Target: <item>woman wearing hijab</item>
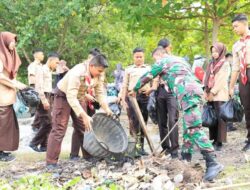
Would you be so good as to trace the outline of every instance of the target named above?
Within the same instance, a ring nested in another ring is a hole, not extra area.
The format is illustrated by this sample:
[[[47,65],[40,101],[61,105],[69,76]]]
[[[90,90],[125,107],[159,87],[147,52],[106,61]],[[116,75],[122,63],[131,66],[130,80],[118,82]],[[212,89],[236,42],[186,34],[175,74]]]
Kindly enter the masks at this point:
[[[228,85],[229,76],[230,72],[230,63],[225,60],[226,48],[224,44],[222,43],[216,42],[210,49],[212,57],[212,60],[209,65],[208,65],[204,82],[205,90],[205,99],[212,104],[215,109],[218,118],[218,122],[216,126],[209,128],[210,140],[214,140],[213,144],[216,150],[220,151],[222,147],[222,143],[226,141],[227,131],[226,127],[226,123],[221,119],[219,115],[220,111],[220,106],[225,102],[229,100]]]
[[[17,40],[16,35],[9,32],[0,32],[0,93],[1,91],[0,98],[0,161],[11,161],[16,158],[11,154],[4,151],[13,151],[18,149],[19,141],[19,129],[16,116],[14,111],[13,106],[16,100],[16,89],[22,89],[27,86],[17,81],[16,82],[16,77],[20,64],[21,66],[21,61],[16,51],[15,47]]]

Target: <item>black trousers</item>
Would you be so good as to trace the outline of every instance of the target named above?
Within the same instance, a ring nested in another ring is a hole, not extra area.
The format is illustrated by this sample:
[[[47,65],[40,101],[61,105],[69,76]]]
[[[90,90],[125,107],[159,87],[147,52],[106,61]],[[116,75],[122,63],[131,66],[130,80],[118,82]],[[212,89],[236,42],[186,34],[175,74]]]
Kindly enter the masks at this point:
[[[143,137],[144,137],[144,133],[141,127],[135,111],[133,107],[131,102],[130,102],[128,98],[126,98],[126,101],[128,105],[127,113],[128,115],[130,126],[130,134],[135,137],[136,135],[140,135]],[[148,120],[148,113],[147,106],[149,97],[143,94],[137,94],[136,98],[140,109],[145,122],[146,124]]]
[[[250,97],[249,99],[250,91],[250,70],[248,67],[247,72],[247,74],[248,80],[246,85],[243,85],[240,78],[239,80],[240,80],[239,84],[239,88],[241,104],[243,105],[244,109],[245,118],[246,122],[247,136],[248,141],[250,142]]]
[[[158,123],[160,136],[161,142],[164,138],[173,127],[178,120],[179,113],[178,110],[177,102],[176,98],[171,92],[167,92],[164,87],[165,86],[159,86],[158,90],[157,101],[157,105]],[[175,127],[175,128],[170,134],[166,140],[162,143],[162,147],[163,149],[171,152],[171,151],[176,149],[179,147],[178,138],[178,126]]]
[[[41,145],[41,147],[47,147],[47,140],[50,132],[52,128],[52,120],[51,115],[52,103],[52,95],[49,93],[45,93],[45,95],[50,104],[50,108],[49,110],[45,110],[41,101],[39,104],[36,112],[37,116],[37,121],[39,121],[38,126],[39,126],[39,130],[38,131],[34,137],[31,142],[31,144],[38,146]]]

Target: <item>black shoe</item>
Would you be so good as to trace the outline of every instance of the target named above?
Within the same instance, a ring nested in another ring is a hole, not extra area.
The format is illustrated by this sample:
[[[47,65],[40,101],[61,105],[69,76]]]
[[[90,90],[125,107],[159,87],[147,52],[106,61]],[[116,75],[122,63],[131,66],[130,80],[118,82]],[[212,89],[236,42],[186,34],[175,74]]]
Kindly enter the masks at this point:
[[[178,159],[178,151],[174,151],[169,154],[171,154],[171,158],[174,159]]]
[[[48,170],[54,170],[58,169],[58,165],[56,164],[47,164],[46,167]]]
[[[182,160],[186,160],[187,162],[191,162],[192,157],[191,153],[187,153],[181,152],[181,154]]]
[[[0,161],[7,162],[11,162],[15,160],[17,158],[15,156],[10,153],[0,152]]]
[[[34,144],[30,144],[29,147],[33,149],[33,150],[37,152],[41,152],[39,148],[35,145]]]
[[[250,143],[250,139],[249,141],[248,139],[243,142],[247,144],[248,143]]]
[[[142,156],[148,156],[149,154],[143,149],[139,151],[139,154]]]
[[[214,147],[216,151],[221,151],[222,149],[222,145],[223,147],[222,143],[217,143]]]
[[[40,152],[46,152],[47,151],[47,147],[40,147],[39,151],[40,149]]]
[[[243,147],[242,151],[246,151],[245,152],[249,150],[250,150],[250,142],[247,142],[245,146]]]
[[[237,128],[233,126],[229,126],[228,128],[227,126],[227,132],[230,132],[238,130],[237,129]]]
[[[78,156],[70,155],[70,160],[73,161],[79,161],[81,159],[80,156]]]
[[[220,164],[215,161],[215,157],[214,153],[211,152],[201,151],[202,154],[204,159],[205,159],[206,163],[206,172],[204,176],[204,180],[209,181],[211,181],[218,176],[218,175],[223,169],[224,168],[223,165]]]

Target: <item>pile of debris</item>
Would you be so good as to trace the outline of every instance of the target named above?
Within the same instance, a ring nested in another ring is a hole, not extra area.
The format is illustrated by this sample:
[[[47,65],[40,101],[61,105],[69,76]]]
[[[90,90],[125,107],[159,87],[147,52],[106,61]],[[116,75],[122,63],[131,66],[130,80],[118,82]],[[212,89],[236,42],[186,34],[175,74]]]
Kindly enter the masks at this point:
[[[173,190],[177,187],[180,189],[195,189],[200,186],[200,182],[202,181],[203,169],[200,165],[192,164],[178,160],[172,160],[166,156],[160,158],[148,156],[135,161],[134,163],[128,162],[112,165],[104,160],[93,163],[84,161],[74,162],[64,161],[60,163],[61,168],[54,171],[45,170],[42,172],[52,172],[53,180],[59,187],[66,183],[73,178],[79,176],[83,179],[77,185],[77,189],[90,190],[102,186],[107,186],[111,184],[114,184],[125,189],[131,190],[142,189],[153,189],[157,190],[162,189],[169,190]]]

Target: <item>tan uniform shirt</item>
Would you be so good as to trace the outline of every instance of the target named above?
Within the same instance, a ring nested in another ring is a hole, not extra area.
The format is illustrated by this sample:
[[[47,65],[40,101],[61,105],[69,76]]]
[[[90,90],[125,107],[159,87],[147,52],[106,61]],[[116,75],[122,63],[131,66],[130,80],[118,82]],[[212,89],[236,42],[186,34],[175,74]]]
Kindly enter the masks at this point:
[[[48,101],[45,96],[44,92],[51,93],[52,91],[52,72],[45,63],[45,65],[43,65],[40,63],[36,66],[35,79],[35,88],[36,90],[39,94],[39,96],[43,104],[47,102],[48,104]]]
[[[35,61],[29,64],[28,69],[28,81],[29,85],[35,84],[35,80],[37,80],[35,78],[36,66],[40,63],[38,62],[35,60]]]
[[[236,42],[233,46],[233,60],[232,71],[240,71],[240,57],[242,53],[243,42],[240,42],[240,40]],[[248,39],[246,43],[246,56],[247,68],[250,68],[250,39]],[[248,35],[250,35],[250,29],[248,32]]]
[[[215,83],[213,87],[210,91],[214,94],[213,101],[228,101],[229,99],[229,93],[228,84],[230,72],[230,66],[229,62],[225,62],[218,72],[215,75]]]
[[[141,65],[143,66],[138,67],[135,65],[133,65],[125,69],[125,74],[122,87],[122,92],[124,93],[128,93],[126,92],[132,91],[140,77],[147,72],[150,71],[150,66],[145,65]],[[148,82],[146,85],[142,87],[140,91],[150,90],[150,85]]]
[[[1,79],[0,82],[0,106],[6,106],[14,104],[16,100],[16,90],[12,88],[10,88],[3,84],[1,84]],[[5,70],[3,64],[1,60],[0,61],[0,78],[5,76],[6,77],[8,78],[9,76],[8,72]],[[12,81],[16,82],[16,81],[14,78]],[[11,80],[10,78],[9,80]]]
[[[105,101],[104,88],[104,74],[97,78],[91,78],[91,80],[90,85],[85,82],[85,78],[86,76],[91,77],[89,70],[89,63],[86,61],[83,63],[78,64],[68,71],[64,78],[59,81],[57,85],[59,89],[65,93],[67,98],[67,100],[73,110],[79,118],[80,114],[84,112],[84,111],[79,101],[83,100],[85,95],[87,94],[87,90],[89,87],[92,88],[94,93],[95,93],[95,97],[99,103],[103,108],[107,105]]]

